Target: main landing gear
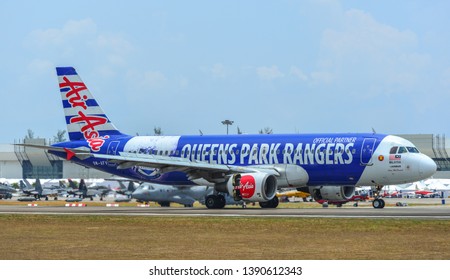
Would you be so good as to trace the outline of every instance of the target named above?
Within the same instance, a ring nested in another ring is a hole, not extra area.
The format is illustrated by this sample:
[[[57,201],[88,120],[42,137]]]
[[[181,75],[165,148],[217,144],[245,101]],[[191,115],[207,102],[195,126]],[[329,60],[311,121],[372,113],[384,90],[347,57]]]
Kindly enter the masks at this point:
[[[206,197],[205,204],[208,209],[221,209],[225,207],[226,203],[225,197],[222,195],[209,195]]]
[[[372,206],[377,209],[381,209],[385,207],[385,202],[382,198],[378,198],[380,197],[380,192],[383,187],[384,186],[376,186],[376,188],[374,192],[374,196],[375,198],[372,203]]]

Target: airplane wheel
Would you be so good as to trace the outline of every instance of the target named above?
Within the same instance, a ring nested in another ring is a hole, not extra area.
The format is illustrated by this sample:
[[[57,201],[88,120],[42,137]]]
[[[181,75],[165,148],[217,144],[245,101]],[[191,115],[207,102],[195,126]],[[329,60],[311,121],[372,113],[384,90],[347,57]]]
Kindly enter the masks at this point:
[[[226,203],[224,196],[220,195],[210,195],[206,197],[205,204],[208,209],[221,209],[225,207]]]
[[[383,199],[375,199],[372,203],[373,207],[377,209],[381,209],[385,207],[385,203]]]
[[[48,197],[45,197],[45,200],[48,201]]]
[[[277,196],[274,197],[274,198],[268,201],[264,202],[259,202],[260,207],[263,208],[276,208],[279,204],[279,200]]]
[[[226,204],[226,200],[224,196],[222,195],[218,195],[217,197],[218,203],[217,208],[220,209],[224,208]]]
[[[205,204],[208,209],[216,209],[216,200],[214,195],[209,195],[206,197]]]

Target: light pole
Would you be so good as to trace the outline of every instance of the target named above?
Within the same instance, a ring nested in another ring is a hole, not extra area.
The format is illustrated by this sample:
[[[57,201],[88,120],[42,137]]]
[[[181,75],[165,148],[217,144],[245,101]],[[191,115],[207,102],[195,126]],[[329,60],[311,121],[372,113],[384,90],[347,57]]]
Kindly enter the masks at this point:
[[[223,123],[222,124],[227,126],[227,136],[228,134],[228,126],[233,124],[235,122],[230,120],[225,120],[221,122]]]

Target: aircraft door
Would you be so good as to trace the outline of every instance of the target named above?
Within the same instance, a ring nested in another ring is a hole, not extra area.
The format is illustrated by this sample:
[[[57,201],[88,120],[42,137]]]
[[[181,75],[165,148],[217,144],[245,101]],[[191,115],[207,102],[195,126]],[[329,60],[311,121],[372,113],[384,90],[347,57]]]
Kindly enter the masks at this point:
[[[365,138],[362,145],[361,151],[361,155],[360,159],[361,165],[372,165],[372,156],[374,152],[374,148],[376,141],[376,139],[374,138]]]
[[[110,142],[107,150],[107,154],[110,155],[116,155],[117,153],[118,146],[120,142],[121,141],[114,141]]]

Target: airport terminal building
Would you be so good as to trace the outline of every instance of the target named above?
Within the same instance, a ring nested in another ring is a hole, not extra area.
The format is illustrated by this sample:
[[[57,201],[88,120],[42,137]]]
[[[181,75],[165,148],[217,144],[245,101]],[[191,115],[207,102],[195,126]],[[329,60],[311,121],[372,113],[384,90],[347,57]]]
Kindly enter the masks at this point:
[[[66,160],[60,158],[48,153],[44,150],[13,145],[11,144],[0,144],[0,178],[11,179],[25,178],[34,179],[40,178],[53,179],[81,178],[86,179],[103,179],[112,178],[111,174],[106,173],[93,169],[84,167]],[[43,139],[27,139],[24,143],[43,145],[48,145],[50,141]]]
[[[0,144],[0,178],[11,179],[25,178],[34,179],[38,178],[55,179],[80,178],[89,179],[104,179],[111,178],[111,175],[97,170],[84,167],[62,159],[52,155],[43,150],[7,144]],[[438,171],[433,178],[443,178],[450,179],[450,150],[446,150],[450,144],[443,135],[425,134],[408,134],[406,135],[397,135],[412,142],[420,151],[433,159],[437,163]],[[50,141],[43,139],[26,139],[25,142],[31,144],[48,145]]]

